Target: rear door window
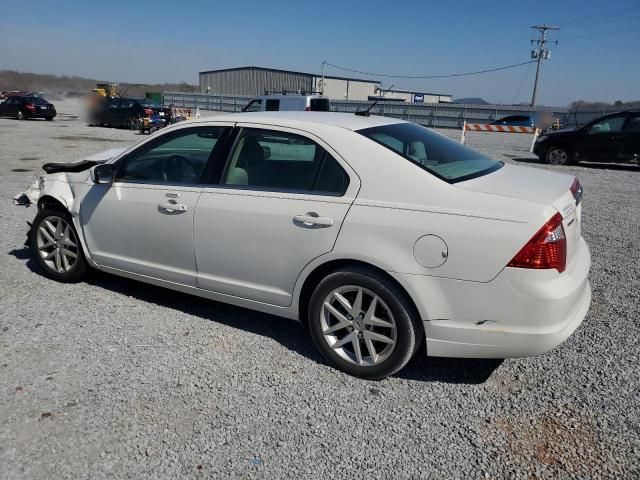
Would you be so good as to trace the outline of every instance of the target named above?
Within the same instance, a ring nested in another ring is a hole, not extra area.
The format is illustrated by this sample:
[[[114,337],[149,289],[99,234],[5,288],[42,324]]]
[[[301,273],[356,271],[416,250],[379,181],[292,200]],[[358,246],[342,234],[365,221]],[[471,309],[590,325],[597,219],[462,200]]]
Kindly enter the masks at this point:
[[[623,130],[625,132],[629,132],[640,133],[640,114],[633,114],[628,117],[628,118]]]
[[[288,132],[248,128],[243,128],[239,136],[223,177],[222,184],[243,187],[258,190],[271,190],[306,193],[313,192],[320,194],[341,195],[345,192],[349,182],[348,176],[336,160],[318,144],[303,136]]]

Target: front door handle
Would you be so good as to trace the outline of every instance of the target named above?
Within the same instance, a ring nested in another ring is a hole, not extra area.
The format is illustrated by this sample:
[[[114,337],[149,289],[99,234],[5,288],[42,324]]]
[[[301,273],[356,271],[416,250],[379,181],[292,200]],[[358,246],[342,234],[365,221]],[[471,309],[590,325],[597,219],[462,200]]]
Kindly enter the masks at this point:
[[[176,203],[168,202],[164,202],[166,203],[162,203],[158,204],[158,208],[167,212],[172,213],[179,213],[186,212],[188,209],[187,205]]]
[[[309,212],[305,214],[295,215],[293,218],[294,222],[302,224],[306,226],[311,226],[328,227],[334,225],[334,219],[326,217],[321,217],[315,212]]]

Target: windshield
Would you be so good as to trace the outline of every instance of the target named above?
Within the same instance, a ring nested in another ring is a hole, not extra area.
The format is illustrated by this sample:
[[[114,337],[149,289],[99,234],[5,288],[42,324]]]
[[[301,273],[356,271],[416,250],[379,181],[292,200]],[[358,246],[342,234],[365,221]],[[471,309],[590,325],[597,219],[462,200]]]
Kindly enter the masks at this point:
[[[444,136],[412,123],[400,123],[358,130],[357,132],[391,150],[399,155],[438,177],[450,183],[462,181],[488,174],[502,167],[503,163],[484,156]]]

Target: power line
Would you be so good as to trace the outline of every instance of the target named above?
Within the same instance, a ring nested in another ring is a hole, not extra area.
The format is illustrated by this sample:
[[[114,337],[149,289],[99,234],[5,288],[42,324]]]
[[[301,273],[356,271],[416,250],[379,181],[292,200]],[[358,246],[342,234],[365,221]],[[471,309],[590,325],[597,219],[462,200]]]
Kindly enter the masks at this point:
[[[569,25],[580,23],[587,22],[593,19],[616,17],[617,16],[624,16],[636,10],[640,10],[640,6],[633,6],[635,7],[630,7],[608,11],[598,13],[584,16],[570,17],[560,20],[555,22],[556,24]]]
[[[446,78],[476,75],[514,68],[529,64],[534,63],[533,59],[529,61],[506,66],[482,70],[478,71],[452,74],[430,75],[413,75],[389,74],[369,72],[358,70],[336,65],[324,61],[325,65],[341,70],[359,74],[379,77],[413,79],[425,79]]]
[[[596,37],[610,35],[627,33],[634,32],[640,33],[640,29],[636,28],[626,29],[614,31],[604,32],[600,32],[588,34],[573,36],[562,38],[560,38],[563,42],[567,40]]]

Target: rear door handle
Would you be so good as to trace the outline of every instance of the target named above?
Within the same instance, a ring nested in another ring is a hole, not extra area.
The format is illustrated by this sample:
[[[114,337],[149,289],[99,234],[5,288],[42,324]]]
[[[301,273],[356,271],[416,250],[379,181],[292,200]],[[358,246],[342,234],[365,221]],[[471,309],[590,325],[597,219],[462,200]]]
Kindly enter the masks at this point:
[[[325,217],[321,217],[315,212],[309,212],[305,214],[295,215],[293,218],[294,222],[302,224],[306,226],[315,226],[326,227],[333,226],[334,222],[333,218]]]
[[[177,203],[165,202],[166,203],[162,203],[158,204],[158,208],[162,210],[166,211],[170,213],[179,213],[186,212],[188,209],[187,205]]]

